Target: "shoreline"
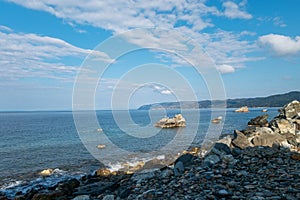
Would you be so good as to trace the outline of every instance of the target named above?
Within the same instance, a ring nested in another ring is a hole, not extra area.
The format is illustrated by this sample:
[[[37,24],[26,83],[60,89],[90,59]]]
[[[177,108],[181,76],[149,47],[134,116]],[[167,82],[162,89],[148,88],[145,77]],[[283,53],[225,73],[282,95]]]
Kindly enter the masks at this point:
[[[133,174],[118,171],[114,172],[104,168],[99,169],[94,173],[84,175],[80,177],[68,177],[55,185],[43,186],[26,191],[17,191],[14,196],[5,194],[0,192],[0,199],[69,199],[147,199],[220,199],[224,198],[239,199],[300,199],[300,143],[298,144],[299,130],[300,104],[298,101],[297,106],[296,118],[289,116],[290,110],[283,110],[289,106],[281,109],[280,114],[267,123],[260,118],[255,118],[252,125],[244,130],[238,131],[236,130],[233,135],[222,136],[204,157],[202,156],[205,149],[195,148],[183,153],[172,165],[162,166],[149,170],[142,167],[138,169],[139,171]],[[288,122],[295,124],[294,135],[296,142],[290,139],[293,130],[288,125],[280,126]],[[260,132],[270,130],[274,132]],[[275,135],[277,139],[273,140]],[[269,137],[270,133],[273,137]]]

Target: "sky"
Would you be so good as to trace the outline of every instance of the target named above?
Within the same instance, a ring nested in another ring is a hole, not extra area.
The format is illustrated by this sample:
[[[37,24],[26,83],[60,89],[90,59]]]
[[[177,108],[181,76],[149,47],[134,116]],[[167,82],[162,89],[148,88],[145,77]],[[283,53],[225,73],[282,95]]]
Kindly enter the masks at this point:
[[[220,98],[234,98],[264,96],[300,90],[300,56],[300,32],[299,28],[300,8],[300,1],[294,0],[179,0],[158,0],[154,1],[126,0],[101,1],[97,0],[68,0],[64,1],[50,0],[0,0],[0,111],[19,110],[70,110],[75,107],[80,109],[83,103],[92,103],[95,109],[121,109],[136,108],[144,104],[159,102],[186,100],[200,100]],[[209,64],[203,64],[209,59]]]

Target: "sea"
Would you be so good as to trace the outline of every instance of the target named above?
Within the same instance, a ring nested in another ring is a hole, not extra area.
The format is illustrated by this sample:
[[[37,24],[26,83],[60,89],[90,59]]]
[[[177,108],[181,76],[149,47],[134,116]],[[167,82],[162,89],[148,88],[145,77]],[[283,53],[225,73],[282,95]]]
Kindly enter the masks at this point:
[[[31,189],[42,187],[50,187],[64,180],[71,178],[78,178],[91,173],[102,167],[106,167],[115,170],[121,169],[123,164],[130,165],[142,161],[164,158],[168,155],[179,153],[173,150],[181,151],[191,146],[200,146],[211,135],[218,136],[222,134],[233,134],[234,129],[243,130],[250,119],[263,114],[262,109],[268,109],[269,120],[278,115],[278,108],[253,108],[247,113],[235,113],[234,109],[218,110],[205,109],[193,110],[184,110],[150,111],[144,110],[96,111],[92,113],[98,123],[92,124],[89,119],[84,117],[90,113],[83,112],[78,114],[86,121],[81,123],[72,111],[42,111],[20,112],[0,112],[0,192],[12,197],[19,193],[25,193]],[[181,112],[186,120],[186,128],[162,129],[154,126],[155,122],[165,116],[172,117]],[[38,173],[46,169],[54,169],[51,176],[43,177]],[[211,120],[218,115],[222,117],[221,124],[212,124]]]

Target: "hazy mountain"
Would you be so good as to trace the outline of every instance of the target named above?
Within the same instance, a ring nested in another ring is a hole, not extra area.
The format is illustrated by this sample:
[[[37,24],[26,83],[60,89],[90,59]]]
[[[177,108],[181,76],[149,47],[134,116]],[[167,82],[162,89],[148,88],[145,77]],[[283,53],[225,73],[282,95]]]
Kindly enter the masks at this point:
[[[300,92],[298,91],[289,92],[289,93],[267,96],[269,97],[242,98],[236,99],[227,99],[226,103],[227,108],[236,108],[244,106],[253,107],[281,107],[289,102],[293,100],[297,100],[300,101]],[[212,103],[217,107],[223,107],[223,106],[225,102],[223,101],[216,100],[216,101],[215,101],[206,100],[197,102],[193,101],[173,102],[154,103],[156,104],[154,104],[144,105],[138,108],[139,110],[160,109],[164,108],[167,109],[189,109],[206,108],[210,108],[212,104]]]

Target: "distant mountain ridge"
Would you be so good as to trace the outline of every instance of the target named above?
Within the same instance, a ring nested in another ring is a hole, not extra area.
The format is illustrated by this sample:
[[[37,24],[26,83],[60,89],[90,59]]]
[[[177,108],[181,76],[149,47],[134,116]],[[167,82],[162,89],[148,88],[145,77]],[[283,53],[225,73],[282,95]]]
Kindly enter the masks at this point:
[[[281,107],[291,101],[296,100],[300,101],[300,91],[293,91],[288,93],[282,94],[273,95],[265,97],[243,98],[232,99],[228,99],[226,100],[227,108],[238,108],[243,106],[254,107]],[[218,100],[213,101],[207,100],[203,100],[205,101],[197,101],[199,102],[193,101],[171,102],[156,103],[152,104],[144,105],[138,108],[138,110],[148,110],[152,109],[152,110],[165,108],[163,109],[191,109],[206,108],[210,108],[212,104],[216,107],[224,107],[224,101]]]

